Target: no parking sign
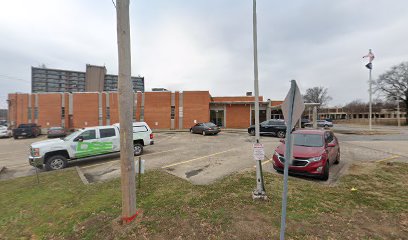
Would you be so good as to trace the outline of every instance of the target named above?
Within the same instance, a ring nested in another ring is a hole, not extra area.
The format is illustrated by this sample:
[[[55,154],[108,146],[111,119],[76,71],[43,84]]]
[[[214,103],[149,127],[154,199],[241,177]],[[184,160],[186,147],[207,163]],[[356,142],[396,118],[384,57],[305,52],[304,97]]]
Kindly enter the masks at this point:
[[[259,143],[255,143],[254,145],[253,143],[253,154],[254,160],[260,160],[260,161],[264,160],[265,157],[264,148],[263,144]]]

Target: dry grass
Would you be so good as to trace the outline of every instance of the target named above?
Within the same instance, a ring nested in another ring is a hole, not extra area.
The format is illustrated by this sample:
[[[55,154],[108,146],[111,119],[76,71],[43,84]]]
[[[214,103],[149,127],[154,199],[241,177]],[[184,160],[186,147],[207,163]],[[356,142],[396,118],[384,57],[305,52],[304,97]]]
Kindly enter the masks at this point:
[[[251,192],[255,186],[254,173],[250,172],[233,175],[208,186],[195,186],[185,181],[160,171],[149,172],[144,176],[141,189],[138,193],[138,206],[142,211],[135,222],[125,226],[118,224],[117,220],[120,213],[120,180],[83,186],[74,170],[68,170],[40,175],[41,185],[37,186],[34,177],[29,177],[0,182],[0,239],[39,239],[43,238],[62,239],[234,239],[277,239],[279,234],[282,180],[282,175],[267,174],[265,178],[269,200],[264,202],[254,202],[251,198]],[[355,166],[348,176],[343,177],[336,186],[329,186],[314,182],[290,177],[288,209],[287,239],[408,239],[408,164],[396,163],[392,165],[371,163],[372,165]],[[349,191],[353,186],[358,191]]]

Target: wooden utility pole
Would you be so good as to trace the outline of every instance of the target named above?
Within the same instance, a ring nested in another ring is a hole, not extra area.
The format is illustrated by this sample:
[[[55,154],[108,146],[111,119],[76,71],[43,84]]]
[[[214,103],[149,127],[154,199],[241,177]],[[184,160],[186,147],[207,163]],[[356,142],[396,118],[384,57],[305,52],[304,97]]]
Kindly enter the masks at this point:
[[[134,163],[133,142],[132,120],[133,110],[132,104],[133,96],[133,88],[131,82],[131,61],[130,38],[129,7],[129,0],[116,0],[117,24],[117,33],[119,70],[118,79],[119,111],[120,133],[120,149],[121,171],[122,208],[122,219],[123,223],[129,223],[137,216],[136,207],[135,169]]]

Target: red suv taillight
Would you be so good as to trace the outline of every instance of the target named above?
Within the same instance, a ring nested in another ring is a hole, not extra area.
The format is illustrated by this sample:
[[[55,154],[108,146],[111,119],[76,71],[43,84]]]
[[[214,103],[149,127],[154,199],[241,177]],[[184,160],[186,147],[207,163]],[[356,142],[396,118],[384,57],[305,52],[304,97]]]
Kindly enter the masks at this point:
[[[152,132],[150,135],[150,139],[153,139],[154,136]]]

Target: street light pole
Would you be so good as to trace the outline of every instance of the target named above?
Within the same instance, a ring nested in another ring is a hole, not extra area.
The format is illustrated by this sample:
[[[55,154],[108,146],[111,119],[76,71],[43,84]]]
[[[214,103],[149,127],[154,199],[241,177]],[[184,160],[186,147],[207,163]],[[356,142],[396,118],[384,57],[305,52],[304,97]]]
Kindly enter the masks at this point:
[[[372,66],[369,70],[369,129],[371,132],[372,128]]]
[[[259,107],[259,97],[258,74],[258,68],[257,45],[257,25],[256,4],[256,0],[253,0],[253,34],[254,56],[254,81],[255,103],[255,137],[256,143],[259,143],[260,138]],[[264,182],[262,171],[262,167],[261,160],[256,160],[256,177],[257,185],[256,189],[253,193],[253,198],[265,199],[266,197]]]

